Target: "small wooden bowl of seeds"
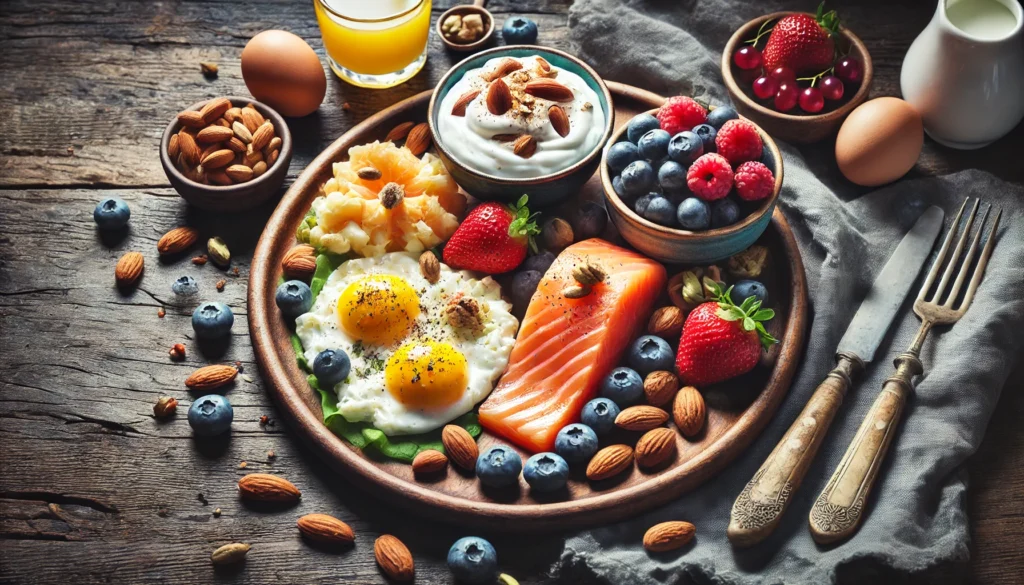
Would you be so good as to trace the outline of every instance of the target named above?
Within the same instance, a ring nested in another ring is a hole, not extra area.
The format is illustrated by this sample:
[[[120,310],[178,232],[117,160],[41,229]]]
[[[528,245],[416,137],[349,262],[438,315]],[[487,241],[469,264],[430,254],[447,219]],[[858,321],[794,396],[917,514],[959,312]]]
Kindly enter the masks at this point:
[[[211,211],[240,211],[260,205],[279,191],[285,179],[293,150],[292,139],[285,120],[269,106],[254,100],[236,96],[227,96],[196,103],[178,114],[168,125],[163,135],[160,152],[161,162],[168,179],[177,192],[192,205]]]

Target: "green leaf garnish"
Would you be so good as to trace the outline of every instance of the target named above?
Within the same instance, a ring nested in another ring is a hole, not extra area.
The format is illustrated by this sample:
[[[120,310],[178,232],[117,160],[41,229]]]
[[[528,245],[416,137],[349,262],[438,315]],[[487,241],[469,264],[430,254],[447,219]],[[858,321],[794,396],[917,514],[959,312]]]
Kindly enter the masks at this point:
[[[761,309],[762,302],[754,296],[748,296],[738,307],[731,299],[732,286],[723,291],[719,284],[705,277],[705,284],[712,292],[712,298],[718,302],[717,316],[726,321],[738,321],[744,331],[756,331],[760,342],[765,350],[778,341],[764,329],[763,323],[772,319],[775,315],[774,309]]]
[[[510,223],[508,231],[509,236],[515,238],[526,237],[531,250],[537,252],[537,247],[535,242],[533,236],[540,233],[540,228],[536,222],[536,218],[540,213],[531,213],[528,207],[528,195],[524,195],[509,209],[514,216],[514,220]]]

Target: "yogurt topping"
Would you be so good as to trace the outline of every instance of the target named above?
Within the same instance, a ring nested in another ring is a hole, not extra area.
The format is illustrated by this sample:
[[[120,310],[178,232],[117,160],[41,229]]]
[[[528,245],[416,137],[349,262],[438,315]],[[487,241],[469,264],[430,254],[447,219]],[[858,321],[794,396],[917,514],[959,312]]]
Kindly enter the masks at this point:
[[[580,161],[598,145],[604,132],[605,118],[598,96],[578,74],[549,65],[539,55],[520,58],[500,57],[489,60],[483,67],[467,71],[462,79],[453,86],[442,101],[438,121],[440,138],[444,145],[459,162],[479,172],[506,178],[531,178],[558,172]],[[490,77],[507,58],[521,63],[523,68],[509,73],[502,78],[511,90],[513,106],[502,115],[491,114],[486,104],[487,89],[491,82]],[[572,101],[555,102],[525,93],[523,89],[528,81],[549,77],[571,90],[574,96]],[[553,128],[548,111],[552,105],[559,105],[565,112],[569,121],[569,132],[563,137]],[[514,154],[513,147],[514,138],[527,134],[533,136],[537,144],[536,152],[527,158]],[[465,116],[452,115],[453,107],[460,97],[477,89],[481,93],[467,105]]]

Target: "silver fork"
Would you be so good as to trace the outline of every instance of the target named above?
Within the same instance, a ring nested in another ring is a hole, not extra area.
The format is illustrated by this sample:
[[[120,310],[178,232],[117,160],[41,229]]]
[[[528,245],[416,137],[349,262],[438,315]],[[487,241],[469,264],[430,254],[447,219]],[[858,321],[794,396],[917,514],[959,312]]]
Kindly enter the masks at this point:
[[[888,378],[832,477],[813,505],[809,518],[811,535],[819,544],[827,544],[846,538],[855,532],[859,526],[866,500],[897,429],[907,398],[912,389],[912,378],[924,372],[919,354],[926,337],[934,326],[955,323],[964,315],[973,299],[992,251],[1002,210],[996,210],[986,243],[972,273],[971,269],[992,206],[988,207],[962,261],[960,257],[971,233],[980,203],[975,201],[962,234],[951,255],[950,248],[969,200],[964,202],[956,217],[914,304],[914,310],[922,323],[908,350],[895,359],[896,372]],[[957,300],[970,272],[970,282],[963,299],[957,305]],[[932,295],[928,296],[941,271],[941,278]],[[949,261],[943,272],[942,268],[948,257]],[[949,289],[955,271],[955,279]]]

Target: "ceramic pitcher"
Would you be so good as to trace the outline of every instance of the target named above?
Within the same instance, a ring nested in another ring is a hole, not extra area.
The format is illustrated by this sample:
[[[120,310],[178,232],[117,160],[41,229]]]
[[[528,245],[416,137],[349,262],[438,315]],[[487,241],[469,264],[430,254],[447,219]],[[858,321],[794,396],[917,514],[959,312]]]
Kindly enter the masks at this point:
[[[939,0],[937,9],[930,23],[912,44],[902,65],[901,88],[904,99],[916,107],[922,115],[926,132],[938,142],[958,149],[973,149],[983,147],[1009,132],[1024,118],[1024,41],[1022,9],[1017,0]]]

